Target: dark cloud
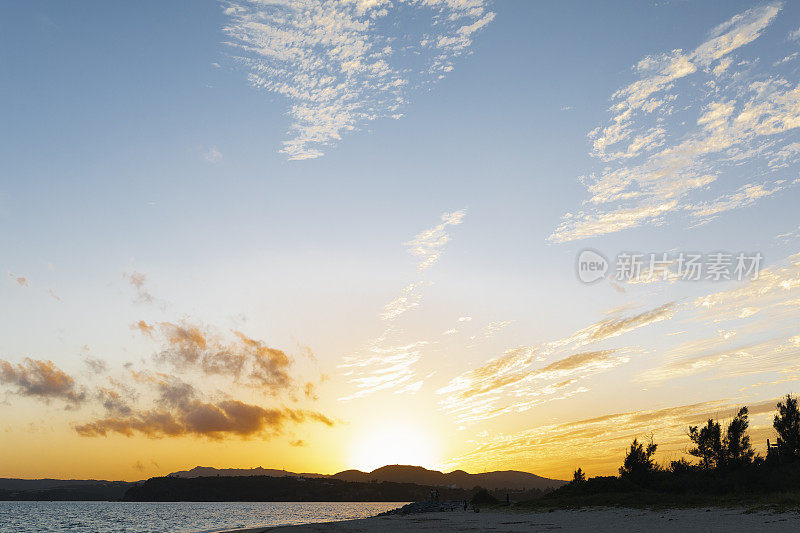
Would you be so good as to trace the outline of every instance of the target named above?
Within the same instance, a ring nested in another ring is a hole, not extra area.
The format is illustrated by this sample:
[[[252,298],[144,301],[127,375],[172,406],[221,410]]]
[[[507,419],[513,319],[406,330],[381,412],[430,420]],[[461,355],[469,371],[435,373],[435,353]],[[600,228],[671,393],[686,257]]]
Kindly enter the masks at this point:
[[[108,413],[113,413],[119,415],[129,415],[134,411],[129,404],[117,390],[110,388],[100,387],[97,392],[97,399],[99,402]]]
[[[51,361],[44,361],[27,358],[22,363],[16,365],[4,360],[0,360],[0,383],[17,387],[17,394],[39,398],[48,401],[52,399],[60,399],[72,404],[77,404],[85,400],[86,394],[84,390],[79,390],[73,378],[60,369]]]
[[[112,432],[130,436],[140,434],[155,438],[170,436],[200,436],[217,439],[229,436],[247,437],[259,435],[267,437],[280,434],[287,425],[308,422],[318,422],[330,426],[334,425],[334,421],[318,412],[285,408],[268,408],[231,399],[214,402],[206,401],[195,387],[174,376],[161,373],[141,372],[131,372],[132,378],[142,384],[149,384],[156,393],[155,405],[149,410],[133,410],[115,390],[101,389],[101,401],[109,416],[75,426],[75,431],[84,436],[105,436]]]
[[[301,439],[296,439],[298,440],[292,440],[289,442],[290,446],[297,447],[303,447],[307,446],[305,441]]]
[[[84,362],[90,370],[92,372],[96,374],[102,374],[106,372],[108,368],[106,361],[92,356],[87,354],[84,358]]]
[[[75,431],[80,435],[89,437],[106,436],[111,433],[118,433],[129,437],[139,433],[152,438],[186,436],[194,436],[218,439],[229,436],[248,437],[259,435],[266,437],[281,434],[286,425],[314,421],[333,427],[334,421],[319,412],[281,408],[267,408],[234,400],[226,400],[215,403],[204,402],[197,400],[187,400],[170,410],[160,409],[136,412],[129,416],[109,417],[75,426]]]

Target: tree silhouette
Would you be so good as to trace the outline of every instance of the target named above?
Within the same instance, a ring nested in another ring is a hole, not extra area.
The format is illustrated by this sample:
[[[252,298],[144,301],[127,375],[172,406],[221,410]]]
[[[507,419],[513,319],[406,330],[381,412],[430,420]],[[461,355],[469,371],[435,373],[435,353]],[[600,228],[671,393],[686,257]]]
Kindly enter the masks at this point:
[[[578,469],[574,471],[573,475],[573,479],[572,482],[577,484],[578,483],[585,482],[586,480],[586,476],[585,474],[580,467]]]
[[[709,418],[705,427],[691,426],[689,429],[689,438],[696,446],[688,451],[689,454],[699,458],[701,466],[706,469],[712,469],[724,462],[723,444],[721,438],[721,431],[720,424]]]
[[[697,467],[685,459],[682,456],[679,460],[675,460],[671,461],[669,465],[668,470],[673,473],[684,473],[693,471]]]
[[[774,428],[778,434],[781,442],[781,454],[787,457],[797,458],[800,454],[800,410],[798,410],[798,400],[787,393],[785,404],[780,401],[777,405],[778,413],[775,415],[773,423]]]
[[[635,438],[632,442],[622,465],[619,469],[620,476],[625,477],[640,477],[656,470],[656,465],[652,458],[658,446],[653,441],[651,436],[650,440],[646,447]]]
[[[688,437],[696,446],[687,452],[699,458],[701,467],[705,469],[719,468],[730,465],[740,465],[752,462],[754,454],[747,431],[749,426],[748,407],[742,407],[728,425],[725,431],[724,436],[719,422],[709,419],[704,427],[693,426],[689,427]]]
[[[748,407],[742,407],[728,426],[726,433],[724,444],[725,450],[725,460],[728,464],[737,465],[747,464],[753,461],[754,451],[750,443],[750,438],[747,432],[749,426]]]

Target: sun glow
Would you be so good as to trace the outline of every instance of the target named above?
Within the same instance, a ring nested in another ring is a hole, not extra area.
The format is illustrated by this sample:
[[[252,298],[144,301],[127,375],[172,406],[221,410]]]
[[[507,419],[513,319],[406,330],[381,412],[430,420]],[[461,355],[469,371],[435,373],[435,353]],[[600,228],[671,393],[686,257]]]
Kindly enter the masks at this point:
[[[417,426],[397,423],[379,427],[375,427],[361,433],[351,447],[351,463],[354,468],[368,472],[385,465],[400,464],[420,466],[431,468],[435,468],[438,455],[438,448],[437,444],[430,434]]]

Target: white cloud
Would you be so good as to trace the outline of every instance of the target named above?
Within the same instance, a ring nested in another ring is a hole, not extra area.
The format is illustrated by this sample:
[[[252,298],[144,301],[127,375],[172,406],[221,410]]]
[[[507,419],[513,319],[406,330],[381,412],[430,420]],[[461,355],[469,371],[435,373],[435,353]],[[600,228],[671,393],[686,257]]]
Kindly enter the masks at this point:
[[[696,222],[706,222],[723,212],[751,205],[788,187],[782,179],[766,180],[762,183],[739,184],[732,192],[719,192],[714,200],[700,199],[708,189],[725,187],[734,168],[747,164],[759,165],[763,174],[797,164],[800,160],[792,136],[800,125],[800,85],[774,72],[756,73],[751,70],[757,62],[733,61],[729,54],[758,38],[779,13],[782,4],[771,3],[745,11],[713,29],[709,38],[692,51],[677,50],[643,59],[633,68],[639,79],[614,93],[609,124],[590,132],[594,156],[603,162],[603,168],[580,179],[590,195],[580,212],[566,214],[548,240],[563,242],[616,232],[645,224],[660,224],[668,215],[687,211]],[[686,120],[676,120],[676,113]]]
[[[400,117],[399,110],[406,101],[408,87],[421,85],[440,78],[452,69],[454,60],[468,51],[475,33],[490,23],[495,15],[487,10],[487,0],[410,0],[406,2],[390,2],[386,0],[259,0],[242,0],[226,3],[225,13],[231,18],[224,30],[236,52],[236,60],[248,70],[248,78],[252,86],[287,97],[291,121],[289,136],[281,151],[294,160],[315,158],[323,155],[323,149],[339,142],[344,134],[378,118]]]
[[[442,247],[450,240],[450,235],[445,231],[448,226],[460,224],[465,214],[465,210],[460,210],[453,213],[446,213],[441,216],[442,223],[424,231],[417,235],[413,240],[406,243],[411,253],[420,258],[419,270],[426,270],[435,264],[440,257]]]
[[[203,154],[205,160],[211,163],[216,163],[220,162],[223,158],[222,154],[214,145],[206,150]]]
[[[422,350],[429,342],[424,340],[408,341],[402,338],[402,331],[396,324],[405,314],[418,308],[422,301],[424,288],[430,284],[423,279],[423,272],[436,263],[445,244],[450,241],[450,235],[445,231],[448,226],[461,224],[466,211],[461,210],[453,213],[445,213],[440,217],[441,223],[418,234],[412,241],[405,243],[413,254],[419,257],[418,278],[401,289],[399,295],[385,305],[379,317],[385,323],[385,330],[381,336],[371,341],[363,351],[346,356],[339,367],[343,369],[349,383],[355,387],[355,392],[339,399],[343,401],[364,397],[380,391],[392,391],[399,394],[417,392],[427,378],[416,380],[415,364],[421,359]],[[442,334],[447,335],[455,333],[457,329],[449,329]],[[459,322],[469,321],[471,317],[460,317]]]

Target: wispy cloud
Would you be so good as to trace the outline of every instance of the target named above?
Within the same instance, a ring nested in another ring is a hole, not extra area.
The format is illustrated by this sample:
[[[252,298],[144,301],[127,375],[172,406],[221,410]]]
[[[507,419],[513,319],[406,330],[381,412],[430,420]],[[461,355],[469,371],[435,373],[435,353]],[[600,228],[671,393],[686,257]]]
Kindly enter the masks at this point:
[[[800,254],[795,254],[785,261],[762,270],[757,279],[747,280],[732,287],[712,292],[689,301],[681,309],[681,315],[676,318],[684,328],[700,328],[700,335],[692,337],[673,347],[660,347],[662,363],[642,373],[639,379],[652,383],[662,383],[666,381],[711,372],[715,380],[756,373],[772,373],[800,375],[800,366],[796,362],[800,351],[793,339],[797,334],[797,322],[800,317]]]
[[[282,151],[291,159],[308,159],[324,155],[322,150],[339,142],[344,134],[378,118],[399,118],[411,88],[439,79],[452,69],[456,58],[468,52],[475,33],[490,23],[494,17],[485,0],[412,0],[405,2],[391,2],[387,0],[297,0],[290,2],[279,0],[225,2],[225,12],[230,20],[223,30],[229,36],[235,59],[248,70],[248,80],[253,86],[285,97],[288,101],[291,120],[290,139],[284,142]]]
[[[24,276],[19,276],[9,272],[8,274],[10,278],[14,280],[20,287],[28,287],[30,284],[29,280]]]
[[[105,373],[108,369],[108,363],[104,360],[97,357],[92,356],[88,351],[88,347],[84,347],[82,351],[84,354],[83,361],[90,371],[95,374],[101,374]]]
[[[372,340],[364,351],[346,356],[341,364],[349,383],[357,389],[340,400],[350,400],[366,396],[376,392],[390,390],[398,394],[415,393],[421,388],[424,380],[417,380],[414,366],[420,359],[422,350],[429,342],[424,340],[407,341],[403,339],[397,323],[406,313],[419,307],[423,296],[423,289],[430,284],[424,279],[425,271],[430,268],[440,259],[443,247],[452,239],[447,231],[448,226],[460,225],[465,215],[464,209],[454,212],[441,215],[441,223],[420,233],[413,239],[405,244],[411,253],[419,258],[418,269],[418,278],[404,287],[396,298],[386,304],[380,316],[385,325],[385,330],[380,337]],[[469,320],[469,316],[462,319]]]
[[[580,383],[592,375],[629,362],[632,354],[637,350],[630,348],[585,350],[586,346],[603,341],[672,317],[675,311],[675,303],[669,303],[647,311],[621,318],[611,317],[581,329],[566,337],[536,346],[517,347],[475,369],[456,377],[438,391],[443,397],[441,404],[444,411],[454,416],[457,423],[471,423],[513,412],[521,412],[547,401],[562,399],[588,390]],[[547,364],[541,363],[548,359],[552,361]]]
[[[645,224],[660,224],[669,215],[685,212],[696,221],[704,222],[724,212],[745,207],[796,184],[786,182],[779,177],[737,185],[732,192],[719,192],[716,199],[701,199],[712,188],[730,187],[730,182],[739,176],[732,170],[746,163],[758,174],[766,175],[798,163],[795,130],[800,124],[800,86],[789,78],[796,72],[758,71],[771,68],[767,62],[736,62],[731,54],[757,39],[778,15],[783,4],[771,2],[740,13],[712,30],[707,40],[691,51],[677,50],[643,59],[633,68],[639,79],[614,93],[610,123],[591,132],[592,155],[602,161],[604,168],[581,178],[590,195],[580,212],[566,214],[549,239],[558,243],[616,232]]]
[[[123,273],[123,277],[127,280],[131,287],[133,287],[136,292],[136,301],[140,303],[152,303],[154,300],[153,296],[150,294],[146,287],[147,279],[146,275],[135,270],[131,270],[131,271]]]
[[[27,289],[31,287],[32,285],[31,279],[27,276],[12,274],[14,273],[9,272],[8,275],[19,287]],[[40,288],[37,290],[40,290],[55,300],[61,302],[61,298],[51,289],[47,288]]]
[[[207,162],[212,163],[217,163],[223,160],[223,154],[214,146],[212,146],[203,152],[203,157]]]
[[[442,223],[422,232],[405,245],[409,247],[409,251],[421,260],[418,267],[420,271],[428,269],[432,266],[439,260],[442,249],[446,243],[450,241],[450,236],[446,230],[448,226],[461,224],[466,213],[465,210],[460,210],[453,213],[444,213],[441,217]]]

